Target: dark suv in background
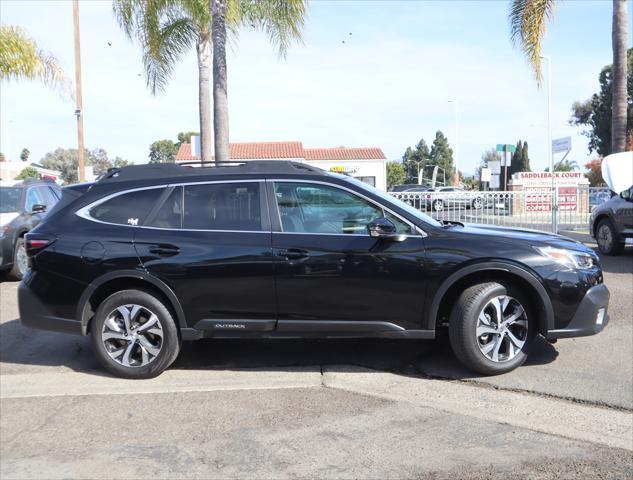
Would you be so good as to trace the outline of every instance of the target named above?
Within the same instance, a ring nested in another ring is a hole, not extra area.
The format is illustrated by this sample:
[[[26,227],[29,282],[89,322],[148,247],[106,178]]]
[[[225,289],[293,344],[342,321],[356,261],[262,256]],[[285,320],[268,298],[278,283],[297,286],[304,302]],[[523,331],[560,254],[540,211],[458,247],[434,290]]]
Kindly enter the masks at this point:
[[[22,278],[28,268],[28,264],[24,246],[24,235],[38,224],[42,219],[47,211],[57,203],[61,196],[61,191],[59,186],[53,182],[33,179],[21,181],[0,181],[0,271],[9,271],[12,276],[18,280]]]
[[[592,210],[590,222],[590,227],[591,235],[596,239],[600,252],[607,255],[617,255],[622,253],[625,247],[626,238],[633,238],[633,186],[627,190],[598,205]]]
[[[486,226],[468,226],[455,222],[441,223],[387,194],[354,179],[295,162],[253,161],[241,165],[193,168],[171,164],[129,166],[112,172],[95,183],[65,187],[61,201],[35,230],[25,236],[31,267],[19,287],[20,318],[26,326],[91,336],[96,356],[108,370],[123,377],[146,378],[159,374],[175,360],[182,341],[214,336],[220,338],[377,337],[397,339],[434,339],[438,330],[448,329],[453,351],[465,365],[486,375],[510,371],[525,362],[535,334],[552,339],[596,334],[606,326],[609,296],[595,252],[580,243],[558,235]]]

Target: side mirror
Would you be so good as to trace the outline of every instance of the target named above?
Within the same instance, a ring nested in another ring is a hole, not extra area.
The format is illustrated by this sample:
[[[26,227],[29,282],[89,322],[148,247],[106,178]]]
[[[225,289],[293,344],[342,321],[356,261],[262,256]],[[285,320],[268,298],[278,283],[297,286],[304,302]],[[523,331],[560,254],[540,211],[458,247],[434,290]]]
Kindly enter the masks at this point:
[[[367,227],[370,237],[378,239],[400,242],[406,240],[406,235],[398,234],[395,224],[386,218],[382,217],[383,218],[377,218],[367,225]]]
[[[46,205],[40,204],[34,204],[32,207],[31,214],[45,213],[43,212],[45,212],[47,208]]]
[[[625,190],[620,193],[620,197],[625,200],[629,201],[633,201],[632,193],[633,187],[631,189]]]

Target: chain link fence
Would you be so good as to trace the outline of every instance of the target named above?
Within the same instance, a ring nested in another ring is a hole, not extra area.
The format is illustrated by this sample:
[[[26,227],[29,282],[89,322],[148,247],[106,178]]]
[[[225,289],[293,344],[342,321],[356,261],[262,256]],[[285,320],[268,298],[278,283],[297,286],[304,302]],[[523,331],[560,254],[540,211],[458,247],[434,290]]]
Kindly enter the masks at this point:
[[[551,189],[547,188],[522,191],[507,191],[413,192],[388,192],[393,196],[440,221],[455,221],[464,223],[483,224],[536,229],[551,232],[553,228],[553,215],[552,204],[556,205],[558,230],[588,230],[590,215],[593,208],[611,197],[611,192],[607,188],[573,187],[559,186],[553,202]]]

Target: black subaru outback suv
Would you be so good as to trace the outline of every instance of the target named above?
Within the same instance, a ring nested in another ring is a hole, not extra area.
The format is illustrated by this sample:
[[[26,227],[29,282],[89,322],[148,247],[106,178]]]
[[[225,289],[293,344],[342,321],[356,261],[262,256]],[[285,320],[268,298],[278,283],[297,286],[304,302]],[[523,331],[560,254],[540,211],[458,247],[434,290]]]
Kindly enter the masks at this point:
[[[174,164],[131,166],[113,172],[94,183],[64,188],[61,201],[25,240],[31,267],[18,289],[21,320],[27,326],[91,336],[96,356],[108,370],[123,377],[146,378],[159,374],[177,358],[182,341],[211,337],[376,337],[406,339],[433,339],[439,329],[448,329],[453,351],[465,365],[485,375],[510,371],[525,362],[532,341],[538,333],[550,339],[597,334],[607,323],[608,293],[595,252],[566,237],[529,231],[438,222],[390,196],[354,179],[293,162],[253,161],[241,165],[193,168]]]

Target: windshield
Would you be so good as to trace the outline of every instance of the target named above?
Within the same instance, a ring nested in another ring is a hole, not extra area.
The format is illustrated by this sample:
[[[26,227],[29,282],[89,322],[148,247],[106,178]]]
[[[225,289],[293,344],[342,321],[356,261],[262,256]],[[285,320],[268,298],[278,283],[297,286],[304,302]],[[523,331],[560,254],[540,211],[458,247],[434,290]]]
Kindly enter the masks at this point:
[[[21,195],[22,189],[17,187],[0,187],[0,213],[8,213],[17,212],[19,209],[19,203]]]
[[[329,174],[355,184],[357,186],[378,196],[382,199],[389,203],[395,204],[402,209],[406,211],[411,215],[420,220],[435,227],[441,227],[441,224],[436,220],[393,196],[374,187],[349,176],[335,173],[331,173]]]

